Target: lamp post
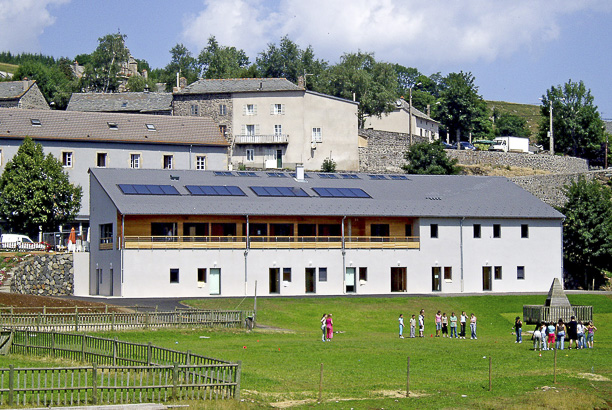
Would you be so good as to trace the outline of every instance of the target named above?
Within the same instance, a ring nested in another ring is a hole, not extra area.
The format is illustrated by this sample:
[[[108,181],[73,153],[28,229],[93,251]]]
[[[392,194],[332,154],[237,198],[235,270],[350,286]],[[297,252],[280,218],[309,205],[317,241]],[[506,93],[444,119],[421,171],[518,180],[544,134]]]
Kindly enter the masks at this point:
[[[416,84],[415,84],[409,88],[409,136],[410,146],[412,146],[413,142],[413,135],[412,114],[412,91],[413,87],[423,84],[420,82]]]
[[[549,143],[550,147],[549,148],[550,155],[554,155],[554,145],[553,124],[553,103],[552,99],[550,100],[549,101],[549,116],[550,120],[549,131]],[[540,100],[543,101],[542,97]]]

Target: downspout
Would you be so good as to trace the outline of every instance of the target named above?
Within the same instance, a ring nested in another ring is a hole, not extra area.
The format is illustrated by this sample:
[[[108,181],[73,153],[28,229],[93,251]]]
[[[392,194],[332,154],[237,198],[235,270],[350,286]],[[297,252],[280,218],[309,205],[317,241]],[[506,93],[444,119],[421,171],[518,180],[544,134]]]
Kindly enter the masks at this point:
[[[247,256],[248,258],[249,249],[250,245],[249,240],[249,215],[246,215],[246,229],[245,242],[246,240],[244,255],[244,284],[245,288],[244,292],[245,296],[247,295],[248,271]]]
[[[461,277],[460,282],[461,288],[460,290],[463,294],[464,290],[464,260],[463,239],[463,224],[465,217],[461,217],[463,218],[460,221],[460,273]]]
[[[189,161],[188,159],[189,168],[187,169],[191,170],[192,168],[192,145],[189,145]]]
[[[344,224],[346,217],[345,215],[342,219],[341,229],[342,249],[342,267],[343,289],[343,294],[346,294],[346,282],[345,284],[346,276],[345,272],[346,268],[346,260],[345,253],[346,255],[345,246],[345,239]]]

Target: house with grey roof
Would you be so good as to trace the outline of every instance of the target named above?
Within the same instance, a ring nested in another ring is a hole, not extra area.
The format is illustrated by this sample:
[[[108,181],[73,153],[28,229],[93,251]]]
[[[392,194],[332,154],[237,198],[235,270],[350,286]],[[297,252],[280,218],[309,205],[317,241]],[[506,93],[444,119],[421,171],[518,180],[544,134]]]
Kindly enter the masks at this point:
[[[36,142],[42,144],[45,154],[52,154],[61,161],[72,183],[83,186],[82,206],[77,221],[86,225],[89,218],[89,179],[88,172],[90,168],[143,169],[189,170],[226,169],[228,144],[214,123],[207,118],[178,117],[142,114],[126,114],[49,110],[33,110],[0,108],[0,172],[4,170],[5,165],[17,152],[25,137],[31,137]]]
[[[518,292],[546,292],[553,279],[562,277],[562,214],[505,178],[498,177],[306,172],[300,167],[295,171],[248,171],[132,170],[97,168],[91,169],[91,255],[89,281],[89,294],[131,297],[193,297],[338,295],[443,294]]]
[[[0,108],[11,108],[38,109],[49,110],[50,108],[47,102],[35,81],[24,80],[22,81],[10,81],[0,82]]]
[[[172,93],[144,92],[124,92],[122,93],[73,93],[66,109],[68,111],[95,112],[125,113],[140,114],[172,115]]]
[[[283,78],[247,78],[243,79],[227,79],[201,80],[174,91],[173,114],[179,116],[204,116],[212,118],[231,144],[229,164],[232,168],[271,169],[295,168],[296,164],[303,164],[307,170],[320,170],[325,159],[330,158],[336,162],[338,170],[358,170],[358,141],[357,102],[309,91]]]
[[[396,101],[394,110],[388,113],[384,113],[380,117],[376,116],[367,116],[364,128],[390,132],[406,134],[424,138],[427,138],[430,142],[439,139],[439,123],[428,115],[415,108],[402,98]]]

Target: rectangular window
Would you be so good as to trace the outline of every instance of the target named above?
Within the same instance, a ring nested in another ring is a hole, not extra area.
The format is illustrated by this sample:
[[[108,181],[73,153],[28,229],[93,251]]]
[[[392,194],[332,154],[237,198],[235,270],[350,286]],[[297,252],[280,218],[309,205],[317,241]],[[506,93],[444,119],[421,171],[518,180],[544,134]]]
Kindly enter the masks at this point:
[[[173,169],[173,155],[164,155],[163,158],[163,169],[167,169],[169,170]]]
[[[152,131],[156,131],[156,126],[153,124],[148,123],[146,124],[145,125],[147,129],[147,130]]]
[[[406,224],[405,227],[405,235],[406,237],[410,237],[413,236],[412,233],[412,225],[410,224]]]
[[[278,124],[279,125],[274,125],[274,135],[281,135],[282,133],[282,125]]]
[[[473,227],[473,237],[476,238],[481,238],[481,225],[479,224],[474,224]]]
[[[63,167],[67,168],[71,168],[73,165],[73,152],[62,152],[62,161]]]
[[[501,238],[501,225],[499,224],[494,224],[493,227],[493,237],[496,238]]]
[[[227,135],[227,126],[225,125],[219,125],[219,130],[223,137],[226,137]]]
[[[360,267],[359,270],[359,281],[367,281],[367,267]]]
[[[171,269],[170,270],[170,283],[179,283],[179,269],[173,268]]]
[[[452,281],[452,267],[444,267],[444,279],[447,281]]]
[[[312,237],[316,236],[316,224],[298,224],[298,236],[303,237]]]
[[[501,280],[502,278],[502,267],[500,266],[495,266],[494,269],[494,279],[497,280]]]
[[[291,268],[283,268],[283,281],[286,282],[291,282]]]
[[[97,167],[106,167],[107,165],[107,153],[97,153],[97,158],[96,163]]]
[[[100,231],[100,243],[102,244],[109,243],[113,243],[113,225],[114,224],[111,223],[107,224],[103,224],[99,225]]]
[[[196,155],[196,170],[206,170],[206,156],[202,155],[198,155],[197,157]]]
[[[433,238],[438,238],[438,224],[431,224],[430,227],[430,237]]]
[[[255,134],[255,125],[253,124],[248,124],[250,125],[246,125],[246,135],[250,136],[254,136]]]
[[[193,116],[198,116],[199,114],[199,106],[195,104],[192,104],[190,107],[190,114]]]
[[[521,224],[521,238],[528,238],[529,236],[529,228],[528,224]]]
[[[322,142],[322,132],[320,127],[316,127],[312,128],[312,142]]]
[[[130,154],[130,168],[137,169],[139,169],[141,165],[141,160],[140,162],[141,157],[140,154]]]
[[[388,237],[389,235],[389,224],[371,224],[371,236],[374,237]]]
[[[107,122],[107,124],[109,128],[109,129],[114,130],[118,130],[118,124],[113,122]]]
[[[245,107],[244,114],[247,115],[256,115],[257,112],[255,104],[246,104]]]
[[[198,268],[197,271],[197,281],[199,282],[206,283],[206,273],[207,269],[205,268]]]
[[[271,108],[271,114],[276,115],[283,115],[284,113],[284,104],[272,104]]]
[[[327,280],[327,269],[326,267],[323,267],[319,268],[319,281],[322,282],[326,282]]]
[[[525,267],[523,266],[517,266],[517,279],[520,280],[524,280],[525,278]]]
[[[223,116],[226,115],[227,115],[227,105],[223,104],[220,104],[219,107],[219,114]]]
[[[246,161],[250,162],[254,161],[254,149],[246,149]]]

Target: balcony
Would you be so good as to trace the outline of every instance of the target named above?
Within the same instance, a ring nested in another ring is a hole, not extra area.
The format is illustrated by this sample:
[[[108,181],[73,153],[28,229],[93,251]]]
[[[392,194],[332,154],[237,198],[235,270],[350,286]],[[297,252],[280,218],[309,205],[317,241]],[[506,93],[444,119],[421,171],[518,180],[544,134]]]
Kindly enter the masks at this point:
[[[125,249],[247,249],[247,238],[244,236],[125,236]],[[249,238],[249,249],[342,249],[343,243],[341,236],[253,236]],[[353,236],[344,238],[344,249],[420,249],[420,242],[418,237],[386,237]]]
[[[234,144],[240,145],[241,144],[288,144],[289,136],[288,134],[275,134],[271,135],[234,135]]]

